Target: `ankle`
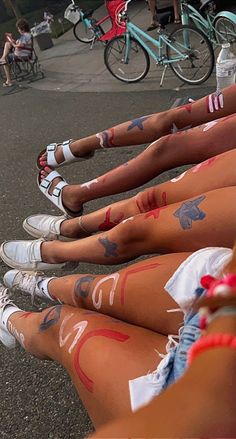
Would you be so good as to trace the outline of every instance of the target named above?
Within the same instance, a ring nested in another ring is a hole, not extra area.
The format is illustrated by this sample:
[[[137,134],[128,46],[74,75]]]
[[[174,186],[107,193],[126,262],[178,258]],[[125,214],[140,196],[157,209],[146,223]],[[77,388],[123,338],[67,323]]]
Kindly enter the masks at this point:
[[[63,236],[70,238],[76,239],[83,238],[89,236],[90,236],[90,232],[86,231],[82,226],[81,228],[81,221],[82,215],[81,217],[63,221],[61,225],[60,232]]]
[[[60,256],[60,246],[61,242],[57,241],[46,241],[48,242],[43,242],[41,246],[41,257],[43,262],[48,263],[56,264],[57,263],[65,262]]]
[[[63,188],[63,201],[67,208],[71,210],[72,211],[76,212],[80,211],[83,205],[83,201],[81,200],[79,188],[77,185],[76,187],[73,185],[68,185]]]
[[[72,142],[70,146],[71,151],[74,156],[80,157],[84,157],[89,155],[94,152],[97,148],[96,144],[99,144],[95,136],[91,136],[83,139],[80,139]],[[94,140],[95,138],[96,140],[96,141]]]

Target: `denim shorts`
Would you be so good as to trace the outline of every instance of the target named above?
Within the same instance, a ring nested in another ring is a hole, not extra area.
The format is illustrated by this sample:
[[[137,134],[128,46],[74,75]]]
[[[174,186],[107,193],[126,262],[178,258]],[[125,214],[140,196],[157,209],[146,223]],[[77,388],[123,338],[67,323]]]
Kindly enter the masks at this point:
[[[178,380],[183,374],[187,367],[187,355],[189,350],[192,345],[200,336],[201,332],[199,328],[199,317],[197,313],[191,311],[191,307],[194,300],[204,294],[204,289],[199,286],[199,282],[202,275],[208,274],[215,275],[218,271],[230,258],[233,250],[219,247],[210,247],[196,251],[181,264],[165,285],[165,289],[179,305],[180,311],[183,311],[183,325],[180,329],[178,335],[169,335],[166,347],[166,354],[159,354],[162,358],[155,371],[148,374],[129,381],[129,386],[131,406],[132,411],[135,411],[148,403],[156,396],[170,385]]]
[[[178,336],[169,336],[169,341],[166,347],[167,354],[162,355],[163,358],[154,372],[148,374],[129,381],[129,386],[131,406],[132,411],[135,411],[148,403],[156,396],[164,390],[170,385],[178,380],[182,375],[186,369],[187,365],[187,358],[188,352],[193,343],[200,337],[201,333],[199,326],[199,314],[194,312],[190,312],[185,315],[183,327],[180,328]],[[197,292],[199,296],[205,292],[200,287]]]

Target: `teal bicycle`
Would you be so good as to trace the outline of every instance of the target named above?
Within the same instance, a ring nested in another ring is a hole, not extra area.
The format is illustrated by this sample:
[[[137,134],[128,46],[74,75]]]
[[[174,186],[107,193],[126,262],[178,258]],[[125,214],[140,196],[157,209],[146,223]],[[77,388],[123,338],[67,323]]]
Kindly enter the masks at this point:
[[[167,67],[169,66],[178,78],[187,83],[193,85],[198,85],[206,81],[212,73],[214,65],[214,52],[211,44],[206,36],[199,30],[190,26],[183,26],[173,32],[169,35],[162,33],[155,39],[134,24],[130,22],[127,12],[127,7],[131,0],[126,0],[124,9],[119,15],[119,19],[126,23],[126,30],[124,34],[110,40],[105,47],[104,54],[104,61],[107,68],[112,75],[121,81],[129,83],[134,83],[144,79],[150,68],[150,57],[155,61],[156,65],[162,65],[164,68],[161,79],[160,86],[162,85]],[[152,50],[148,43],[152,44],[157,51]]]
[[[216,14],[216,3],[212,0],[201,0],[201,2],[197,1],[180,0],[181,16],[181,23],[184,25],[194,24],[198,29],[206,34],[213,45],[214,46],[220,45],[225,42],[231,43],[233,51],[236,49],[236,14],[229,11],[222,11]]]

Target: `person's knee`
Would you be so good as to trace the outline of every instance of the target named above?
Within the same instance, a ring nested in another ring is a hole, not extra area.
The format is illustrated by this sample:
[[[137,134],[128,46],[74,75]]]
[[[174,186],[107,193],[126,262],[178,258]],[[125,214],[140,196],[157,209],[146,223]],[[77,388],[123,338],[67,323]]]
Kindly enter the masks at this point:
[[[110,231],[109,236],[110,245],[114,244],[115,248],[114,256],[116,256],[119,258],[123,259],[129,258],[129,255],[136,255],[136,249],[135,244],[143,239],[144,239],[143,234],[142,227],[139,227],[139,221],[137,221],[137,217],[129,217],[117,226]]]

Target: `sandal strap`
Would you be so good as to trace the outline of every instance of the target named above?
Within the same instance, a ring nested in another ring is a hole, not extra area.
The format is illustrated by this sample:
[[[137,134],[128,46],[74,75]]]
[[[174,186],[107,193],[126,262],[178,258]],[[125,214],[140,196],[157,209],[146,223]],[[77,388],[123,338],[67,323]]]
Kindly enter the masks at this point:
[[[64,162],[70,163],[71,162],[75,161],[76,158],[71,151],[70,146],[73,140],[71,139],[68,140],[63,142],[62,145],[62,149],[64,157]]]
[[[74,140],[71,139],[64,141],[60,144],[54,143],[49,144],[47,147],[47,161],[48,165],[54,167],[58,167],[59,163],[56,161],[55,154],[59,146],[60,148],[61,146],[64,158],[63,162],[61,164],[69,163],[74,162],[76,158],[72,153],[70,149],[70,144]]]
[[[58,163],[55,158],[55,153],[58,146],[58,144],[56,143],[52,143],[48,145],[46,149],[47,151],[47,162],[49,166],[56,167],[58,166]]]

